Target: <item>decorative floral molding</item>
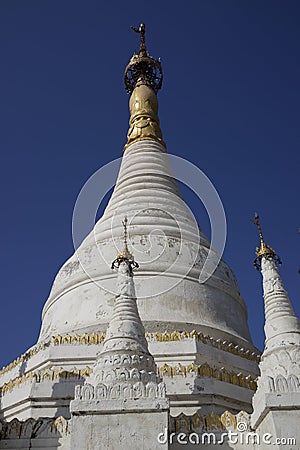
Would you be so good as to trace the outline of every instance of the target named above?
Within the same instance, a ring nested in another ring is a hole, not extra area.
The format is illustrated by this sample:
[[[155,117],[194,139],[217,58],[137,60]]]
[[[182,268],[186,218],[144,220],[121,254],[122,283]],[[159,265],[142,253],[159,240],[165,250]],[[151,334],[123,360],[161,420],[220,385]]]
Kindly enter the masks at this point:
[[[60,437],[64,435],[65,436],[70,435],[70,421],[61,416],[55,419],[37,419],[37,420],[30,418],[25,421],[20,421],[16,418],[9,422],[6,422],[0,419],[0,440],[24,439],[41,438],[51,438],[55,435]]]
[[[24,354],[17,358],[11,363],[0,370],[0,376],[16,367],[20,364],[26,361],[42,350],[44,350],[47,346],[47,344],[43,343],[44,344],[39,344],[34,347]]]
[[[264,378],[263,376],[262,379],[262,383],[266,384],[267,390],[267,391],[272,392],[282,393],[299,392],[300,390],[300,384],[298,376],[292,374],[286,377],[280,374],[275,377],[268,376]]]
[[[194,330],[190,332],[186,331],[178,331],[176,330],[172,332],[164,331],[166,332],[145,333],[146,338],[150,343],[151,341],[162,342],[181,341],[187,339],[197,339],[203,343],[219,349],[256,362],[260,362],[260,355],[226,340],[216,339],[202,333]],[[81,335],[76,334],[70,335],[71,334],[53,336],[49,342],[39,344],[31,349],[27,352],[16,359],[11,363],[0,370],[0,376],[5,373],[34,356],[36,354],[50,345],[80,344],[91,345],[96,345],[103,342],[105,338],[105,332],[89,334],[85,333]]]
[[[68,344],[79,344],[96,345],[103,342],[105,338],[106,334],[103,332],[101,333],[93,333],[89,335],[85,333],[81,335],[76,334],[72,335],[68,334],[61,336],[63,335],[57,335],[51,338],[51,344],[55,345]]]
[[[159,369],[160,375],[165,377],[168,376],[172,377],[177,376],[192,376],[190,375],[212,378],[238,386],[256,391],[257,387],[256,381],[251,375],[245,376],[241,373],[237,373],[233,371],[230,372],[223,367],[220,368],[212,367],[207,362],[199,366],[192,364],[185,366],[179,363],[178,365],[174,366],[170,366],[167,364],[165,364]]]
[[[100,383],[94,387],[90,384],[86,384],[82,386],[78,385],[75,389],[75,399],[84,401],[106,399],[135,399],[143,397],[144,398],[165,398],[166,392],[165,384],[162,382],[158,384],[151,381],[145,384],[141,381],[139,381],[133,384],[129,382],[122,382],[111,385]]]
[[[61,380],[80,379],[88,376],[92,373],[92,369],[89,367],[82,369],[75,369],[72,371],[67,371],[63,368],[52,369],[48,369],[41,371],[32,371],[15,378],[4,384],[1,388],[1,392],[2,396],[11,391],[25,382],[29,382],[30,383],[34,382],[39,383],[45,381],[53,381],[56,379],[60,378]]]
[[[188,376],[198,376],[218,379],[218,380],[255,391],[257,387],[256,381],[251,375],[245,376],[241,373],[237,373],[233,371],[230,372],[223,367],[219,368],[213,367],[206,363],[198,366],[194,364],[184,366],[180,363],[175,366],[170,366],[166,364],[159,368],[159,373],[161,377]],[[39,383],[47,380],[52,381],[58,378],[63,380],[78,379],[90,376],[93,370],[89,367],[82,369],[75,369],[71,371],[67,371],[62,368],[52,369],[48,369],[41,371],[32,371],[15,378],[2,386],[1,391],[2,395],[6,395],[5,394],[26,381]]]
[[[183,432],[187,433],[194,432],[221,431],[230,430],[250,431],[250,415],[244,411],[241,411],[235,415],[228,411],[226,411],[221,415],[217,415],[213,413],[206,416],[202,416],[197,412],[191,416],[188,416],[182,413],[175,417],[170,416],[170,425],[171,431],[176,433]]]
[[[194,330],[190,332],[186,331],[181,332],[176,330],[172,332],[165,331],[164,333],[158,332],[152,333],[146,332],[145,336],[149,342],[154,341],[160,342],[181,341],[187,339],[196,339],[205,344],[207,344],[219,349],[256,362],[260,362],[260,355],[256,353],[234,344],[226,340],[216,339],[202,333]],[[77,344],[97,344],[103,342],[105,338],[105,332],[100,333],[93,333],[89,335],[85,333],[82,335],[57,335],[51,339],[51,343],[55,345],[79,343]]]

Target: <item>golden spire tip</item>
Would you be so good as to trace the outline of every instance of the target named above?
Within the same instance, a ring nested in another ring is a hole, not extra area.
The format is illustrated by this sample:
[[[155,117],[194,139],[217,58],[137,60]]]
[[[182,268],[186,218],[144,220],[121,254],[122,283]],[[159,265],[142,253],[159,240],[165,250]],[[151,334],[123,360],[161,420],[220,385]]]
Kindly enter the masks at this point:
[[[260,240],[260,247],[256,247],[256,255],[257,257],[254,262],[254,266],[258,269],[260,268],[260,263],[261,259],[263,256],[268,258],[275,259],[275,260],[278,264],[282,264],[280,259],[276,254],[272,247],[271,247],[265,243],[263,236],[262,229],[260,224],[259,217],[258,213],[255,212],[254,219],[255,220],[251,219],[251,222],[255,224],[257,227],[258,232]]]
[[[166,147],[162,137],[158,115],[158,102],[156,94],[162,85],[163,74],[160,59],[155,59],[150,56],[146,48],[145,37],[145,25],[143,23],[138,27],[130,26],[134,31],[140,35],[140,49],[138,54],[134,54],[125,68],[124,79],[126,91],[131,95],[129,103],[130,109],[130,118],[126,144],[124,150],[129,147],[132,143],[145,140],[150,140],[155,141]]]

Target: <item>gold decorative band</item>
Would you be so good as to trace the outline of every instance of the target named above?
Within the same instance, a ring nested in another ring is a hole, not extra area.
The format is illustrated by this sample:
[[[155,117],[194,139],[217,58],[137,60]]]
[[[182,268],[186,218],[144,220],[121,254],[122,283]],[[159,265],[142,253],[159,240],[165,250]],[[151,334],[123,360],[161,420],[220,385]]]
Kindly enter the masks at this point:
[[[229,383],[255,391],[257,387],[256,382],[250,375],[245,376],[241,373],[237,373],[233,371],[227,371],[224,367],[218,368],[210,366],[207,362],[199,366],[192,364],[185,366],[179,363],[177,366],[170,366],[166,364],[159,368],[159,373],[161,377],[188,376],[198,376],[218,379],[220,381]],[[39,383],[45,381],[53,381],[59,378],[64,380],[73,379],[78,379],[89,376],[92,372],[91,368],[88,366],[82,369],[75,369],[71,371],[68,371],[62,367],[54,369],[46,369],[42,371],[32,371],[15,378],[4,384],[1,388],[1,393],[3,395],[26,381]]]
[[[219,349],[242,357],[256,362],[260,362],[260,355],[248,349],[239,346],[226,340],[216,339],[202,333],[194,330],[190,332],[186,331],[181,332],[176,330],[172,332],[164,331],[166,332],[145,333],[145,337],[149,342],[154,341],[160,342],[181,341],[187,339],[196,339],[205,344],[207,344]],[[73,335],[57,335],[51,339],[54,345],[78,343],[91,345],[92,344],[97,344],[103,342],[105,338],[105,333],[103,332],[98,334],[94,333],[90,335],[86,334],[80,335],[75,334]]]
[[[200,341],[204,344],[207,344],[219,349],[256,362],[260,362],[260,355],[248,349],[239,346],[226,340],[216,339],[202,333],[194,330],[190,332],[186,331],[178,331],[176,330],[172,332],[165,331],[165,332],[146,333],[145,336],[149,342],[154,341],[160,342],[179,341],[187,339],[196,339]],[[89,334],[85,333],[81,335],[76,334],[70,335],[71,334],[53,336],[50,341],[43,343],[37,345],[16,359],[11,363],[0,370],[0,376],[9,371],[23,362],[29,359],[42,350],[43,350],[50,345],[77,344],[96,345],[103,342],[105,338],[105,332],[98,333]]]
[[[183,376],[185,377],[191,375],[212,378],[238,386],[256,391],[257,387],[256,380],[250,375],[245,376],[241,373],[237,373],[233,371],[229,371],[223,367],[219,368],[211,366],[206,362],[203,364],[198,366],[194,364],[192,364],[185,366],[179,363],[178,365],[174,366],[169,366],[168,364],[164,364],[159,370],[160,375],[164,377],[168,376],[172,377],[177,376]]]
[[[64,368],[48,369],[41,371],[31,371],[21,376],[15,378],[4,384],[1,388],[1,394],[3,395],[8,392],[13,390],[14,388],[27,381],[30,382],[35,382],[39,383],[45,381],[53,381],[59,378],[64,380],[75,379],[79,379],[88,376],[92,373],[92,369],[90,367],[86,367],[82,369],[76,369],[72,371],[68,371]]]
[[[200,433],[210,431],[224,431],[229,429],[234,430],[238,429],[238,424],[243,422],[243,431],[250,430],[250,416],[246,411],[241,411],[235,415],[228,411],[226,411],[221,415],[217,415],[212,413],[205,416],[200,414],[197,412],[190,416],[181,413],[176,417],[170,417],[170,431],[176,433],[183,432],[187,433],[196,432]]]
[[[250,416],[246,411],[241,411],[235,415],[226,410],[222,415],[217,415],[213,413],[206,415],[202,415],[197,412],[190,416],[181,413],[176,417],[170,416],[170,432],[178,433],[183,432],[188,434],[197,432],[197,433],[222,431],[229,430],[238,430],[241,423],[243,424],[243,431],[250,431]],[[30,437],[28,431],[35,427],[35,425],[43,423],[43,426],[37,427],[38,430],[36,434],[37,438],[49,437],[49,433],[54,435],[63,436],[67,436],[70,432],[70,421],[61,416],[54,419],[45,418],[41,419],[29,419],[22,421],[15,418],[9,422],[0,420],[0,428],[2,424],[2,437],[5,441],[6,436],[10,436],[12,431],[16,439],[21,439]],[[31,427],[28,426],[30,423]]]

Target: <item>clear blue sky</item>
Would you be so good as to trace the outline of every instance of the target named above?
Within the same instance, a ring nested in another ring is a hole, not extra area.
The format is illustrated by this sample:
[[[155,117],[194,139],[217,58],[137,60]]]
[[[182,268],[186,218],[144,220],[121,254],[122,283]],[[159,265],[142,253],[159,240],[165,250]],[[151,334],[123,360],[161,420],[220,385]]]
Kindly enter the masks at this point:
[[[297,296],[299,257],[298,212],[300,69],[300,4],[296,1],[209,0],[176,2],[73,0],[2,0],[0,4],[0,50],[1,54],[0,143],[2,158],[1,191],[2,195],[1,246],[1,363],[8,363],[35,343],[39,332],[41,311],[58,268],[72,253],[71,220],[74,203],[83,184],[94,171],[110,160],[121,156],[128,124],[128,98],[123,85],[123,70],[134,50],[138,50],[137,37],[129,28],[143,21],[147,24],[149,52],[154,56],[163,58],[164,84],[159,96],[161,124],[169,152],[185,158],[198,165],[210,178],[218,190],[227,213],[228,235],[225,258],[235,272],[249,310],[249,321],[254,343],[263,348],[263,315],[260,274],[251,267],[257,240],[256,230],[249,220],[257,209],[260,213],[266,240],[281,256],[284,264],[281,270],[285,285],[298,313],[300,309]],[[185,188],[184,195],[205,232],[209,235],[209,221],[198,200]]]

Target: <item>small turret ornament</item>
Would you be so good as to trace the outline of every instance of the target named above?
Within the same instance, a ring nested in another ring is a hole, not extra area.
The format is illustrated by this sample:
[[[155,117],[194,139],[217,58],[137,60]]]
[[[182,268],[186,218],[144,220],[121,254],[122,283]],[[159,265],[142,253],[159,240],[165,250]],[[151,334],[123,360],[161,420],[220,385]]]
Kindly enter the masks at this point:
[[[111,268],[114,269],[118,269],[121,263],[124,262],[127,264],[130,270],[130,274],[135,269],[139,267],[138,263],[136,262],[135,261],[133,256],[131,252],[129,251],[127,243],[127,239],[128,235],[127,228],[128,220],[126,216],[122,222],[123,226],[123,248],[122,252],[119,252],[116,258],[112,263]]]
[[[129,129],[127,135],[127,142],[123,149],[126,150],[130,145],[139,141],[148,140],[157,142],[166,148],[166,144],[163,140],[158,113],[158,104],[157,93],[160,88],[161,90],[163,74],[160,59],[155,59],[149,55],[146,47],[145,30],[145,25],[141,24],[138,28],[132,26],[131,28],[140,35],[140,44],[139,53],[133,55],[125,69],[124,78],[126,90],[130,95],[129,105],[130,113]]]
[[[259,214],[255,213],[254,221],[252,218],[251,222],[255,224],[257,227],[260,240],[260,247],[256,247],[256,257],[253,264],[256,269],[259,270],[261,269],[261,261],[263,257],[264,257],[270,260],[274,260],[274,261],[277,265],[278,266],[282,264],[282,262],[280,258],[275,252],[272,247],[271,247],[265,243],[259,219]]]
[[[140,34],[140,47],[138,55],[135,52],[125,69],[124,76],[125,87],[127,92],[131,94],[136,86],[142,84],[150,86],[156,94],[160,88],[161,90],[163,76],[161,62],[160,64],[160,59],[155,59],[149,55],[146,47],[145,34],[145,24],[141,23],[139,28],[131,26],[133,31]]]

